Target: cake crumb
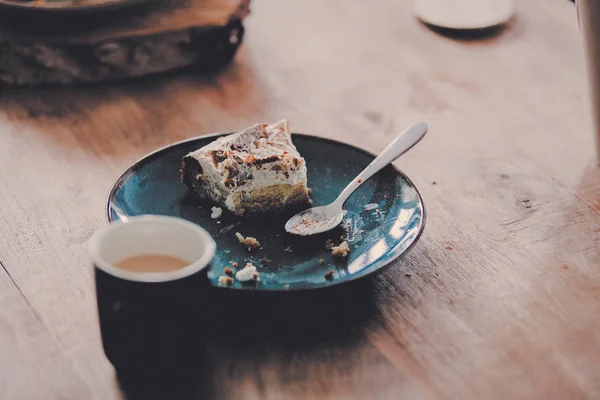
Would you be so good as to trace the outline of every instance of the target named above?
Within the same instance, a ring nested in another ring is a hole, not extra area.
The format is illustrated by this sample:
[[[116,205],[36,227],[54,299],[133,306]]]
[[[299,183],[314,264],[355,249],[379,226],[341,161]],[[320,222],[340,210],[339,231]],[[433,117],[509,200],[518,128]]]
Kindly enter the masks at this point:
[[[246,282],[252,280],[258,281],[259,279],[259,273],[258,273],[256,268],[253,264],[249,263],[247,263],[245,267],[237,272],[235,275],[236,279],[242,282]]]
[[[264,257],[260,259],[261,264],[266,265],[272,262],[272,260],[267,258],[265,255]]]
[[[239,269],[239,264],[237,262],[231,261],[228,263],[233,267],[237,269],[238,267]]]
[[[333,280],[334,278],[334,271],[332,270],[327,271],[324,275],[325,279],[329,280]]]
[[[211,217],[213,219],[217,219],[221,217],[223,209],[219,207],[212,207],[211,210],[212,210]]]
[[[347,257],[347,256],[350,251],[350,249],[346,241],[344,241],[338,246],[334,246],[332,249],[332,255],[336,257]]]
[[[325,249],[329,250],[333,249],[334,245],[333,241],[331,239],[327,239],[327,240],[325,244]]]
[[[283,288],[284,288],[284,290],[288,291],[290,287],[290,285],[289,284],[285,284]]]
[[[233,270],[231,267],[225,267],[224,272],[225,274],[229,276],[233,276],[234,275],[234,271]]]
[[[320,265],[321,265],[325,264],[325,260],[321,258],[322,259],[318,259],[320,260],[318,261]]]
[[[248,236],[249,237],[244,237],[243,235],[236,231],[235,235],[239,241],[241,243],[246,247],[248,251],[250,251],[259,247],[260,247],[260,243],[256,238]]]
[[[232,286],[233,282],[233,280],[231,277],[227,276],[220,276],[218,280],[219,287],[220,286]]]

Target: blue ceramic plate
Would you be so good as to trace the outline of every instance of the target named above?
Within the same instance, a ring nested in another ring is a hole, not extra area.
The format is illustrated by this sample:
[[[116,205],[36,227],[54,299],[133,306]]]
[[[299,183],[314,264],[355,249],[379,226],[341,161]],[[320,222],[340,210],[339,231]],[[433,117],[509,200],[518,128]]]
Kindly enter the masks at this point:
[[[233,260],[243,267],[248,262],[258,266],[261,281],[243,284],[236,282],[231,288],[269,291],[314,289],[351,281],[377,271],[408,250],[418,239],[424,227],[424,206],[417,188],[404,174],[392,166],[388,166],[362,185],[345,204],[346,215],[342,227],[320,235],[308,237],[299,237],[285,233],[284,224],[294,212],[250,218],[239,218],[225,211],[218,221],[211,218],[211,205],[196,198],[180,180],[180,168],[182,157],[216,139],[219,134],[187,140],[153,152],[133,165],[118,179],[109,195],[107,207],[108,221],[119,219],[118,213],[133,216],[145,214],[165,215],[183,218],[199,224],[212,234],[217,244],[217,253],[208,274],[212,284],[217,286],[219,277]],[[374,159],[373,155],[363,150],[339,142],[307,135],[293,134],[293,140],[301,155],[305,158],[308,171],[308,181],[314,205],[324,205],[333,201],[346,185]],[[343,235],[349,243],[351,251],[347,259],[335,259],[325,247],[328,238],[338,245]],[[257,238],[262,246],[250,253],[237,241],[236,232]],[[327,280],[324,275],[330,270],[334,270],[334,280]]]

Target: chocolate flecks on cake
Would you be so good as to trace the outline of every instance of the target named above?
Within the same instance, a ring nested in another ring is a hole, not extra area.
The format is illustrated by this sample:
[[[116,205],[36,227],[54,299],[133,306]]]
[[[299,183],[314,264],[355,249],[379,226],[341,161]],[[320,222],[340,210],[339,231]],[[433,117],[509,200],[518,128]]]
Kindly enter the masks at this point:
[[[238,164],[243,164],[244,162],[242,158],[238,155],[234,153],[233,155],[232,153],[231,159]]]
[[[275,162],[275,161],[279,160],[279,156],[269,156],[269,157],[258,159],[254,158],[249,164],[263,165],[263,164]]]
[[[227,158],[227,152],[225,152],[221,150],[215,150],[210,152],[210,155],[212,159],[214,166],[216,167]]]

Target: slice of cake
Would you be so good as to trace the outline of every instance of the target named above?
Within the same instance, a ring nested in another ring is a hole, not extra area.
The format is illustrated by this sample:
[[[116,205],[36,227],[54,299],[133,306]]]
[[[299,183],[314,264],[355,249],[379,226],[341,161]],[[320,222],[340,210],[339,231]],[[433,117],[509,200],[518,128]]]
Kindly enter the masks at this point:
[[[257,124],[240,132],[219,138],[206,146],[185,156],[182,165],[182,181],[202,198],[210,199],[238,215],[279,211],[291,206],[309,203],[309,190],[307,186],[307,173],[305,161],[300,155],[292,142],[287,119],[273,124]]]

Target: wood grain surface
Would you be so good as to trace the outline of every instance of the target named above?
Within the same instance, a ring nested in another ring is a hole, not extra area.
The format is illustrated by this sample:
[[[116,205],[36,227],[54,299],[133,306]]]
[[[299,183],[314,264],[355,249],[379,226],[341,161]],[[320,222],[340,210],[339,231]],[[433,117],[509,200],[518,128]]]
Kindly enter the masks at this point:
[[[327,399],[600,399],[600,172],[594,161],[594,145],[581,46],[574,5],[564,0],[532,0],[516,2],[516,16],[506,28],[481,37],[448,37],[432,31],[414,19],[410,1],[298,1],[261,0],[247,21],[247,38],[233,65],[221,74],[202,78],[190,72],[127,83],[80,88],[5,90],[0,95],[0,318],[0,399],[109,399],[136,398]],[[235,310],[246,300],[233,296],[219,301],[227,328],[209,338],[206,365],[189,391],[172,391],[167,387],[148,393],[146,380],[117,378],[102,349],[97,319],[93,277],[84,245],[92,232],[104,223],[104,199],[115,178],[133,161],[160,146],[203,133],[235,130],[259,121],[289,118],[294,130],[342,140],[378,152],[408,123],[423,119],[431,125],[428,137],[397,163],[421,189],[429,215],[425,233],[411,252],[378,275],[360,284],[296,301],[291,319],[268,313],[270,302],[245,314]],[[327,307],[313,319],[297,306],[317,302]]]

